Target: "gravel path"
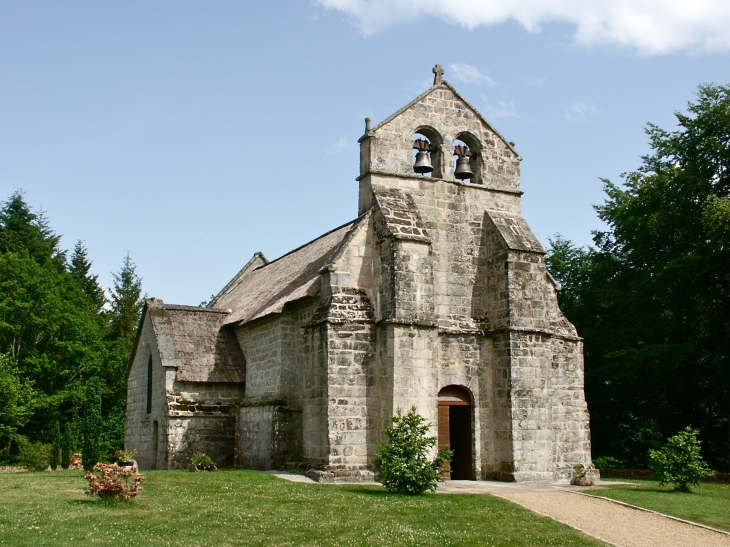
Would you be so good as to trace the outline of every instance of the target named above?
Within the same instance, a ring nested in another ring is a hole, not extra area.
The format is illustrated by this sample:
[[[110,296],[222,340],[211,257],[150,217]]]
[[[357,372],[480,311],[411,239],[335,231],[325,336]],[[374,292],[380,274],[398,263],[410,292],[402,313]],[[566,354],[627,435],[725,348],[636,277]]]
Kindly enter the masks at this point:
[[[730,536],[681,522],[652,513],[635,509],[605,500],[561,491],[544,491],[542,492],[501,492],[497,495],[570,526],[611,544],[623,547],[730,547]]]

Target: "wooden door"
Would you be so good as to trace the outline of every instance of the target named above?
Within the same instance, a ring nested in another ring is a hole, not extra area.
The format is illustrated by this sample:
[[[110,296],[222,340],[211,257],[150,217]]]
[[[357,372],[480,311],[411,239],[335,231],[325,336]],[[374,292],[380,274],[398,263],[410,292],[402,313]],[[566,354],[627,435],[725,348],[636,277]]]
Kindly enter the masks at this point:
[[[442,474],[442,479],[467,480],[473,480],[472,446],[473,442],[472,427],[472,409],[470,393],[464,388],[459,386],[448,386],[439,391],[438,404],[438,448],[444,448],[448,443],[454,452],[453,458]]]

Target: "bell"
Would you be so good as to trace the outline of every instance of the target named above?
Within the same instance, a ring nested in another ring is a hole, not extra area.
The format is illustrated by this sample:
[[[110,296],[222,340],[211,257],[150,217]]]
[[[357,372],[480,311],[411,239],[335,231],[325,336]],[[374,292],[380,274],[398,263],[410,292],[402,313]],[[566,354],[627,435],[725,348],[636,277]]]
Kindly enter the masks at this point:
[[[417,152],[416,159],[413,168],[416,173],[422,174],[429,173],[433,171],[433,167],[430,159],[429,152],[422,150]]]
[[[454,174],[456,178],[460,180],[470,179],[475,175],[471,170],[470,165],[469,158],[464,156],[460,156],[457,160],[456,164],[456,168]]]

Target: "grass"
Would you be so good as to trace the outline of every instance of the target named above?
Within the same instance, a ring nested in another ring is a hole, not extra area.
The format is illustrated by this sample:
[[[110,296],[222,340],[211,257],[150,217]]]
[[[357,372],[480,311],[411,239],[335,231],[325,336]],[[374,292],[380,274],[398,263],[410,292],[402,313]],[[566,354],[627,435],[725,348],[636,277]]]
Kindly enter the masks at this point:
[[[701,483],[697,486],[692,486],[690,493],[673,490],[670,486],[660,487],[658,481],[648,480],[636,480],[632,479],[630,484],[615,484],[605,489],[585,491],[585,493],[613,499],[687,520],[724,530],[730,532],[730,484],[710,483]]]
[[[355,485],[341,486],[292,483],[265,474],[247,471],[223,471],[216,473],[191,473],[179,471],[145,472],[144,490],[132,503],[107,503],[84,495],[85,482],[79,470],[38,473],[0,473],[0,546],[137,545],[154,546],[183,545],[187,547],[244,545],[279,546],[310,545],[315,546],[352,546],[361,545],[394,547],[423,545],[456,546],[595,546],[600,544],[566,526],[536,515],[506,501],[487,495],[428,495],[412,497],[390,494],[380,487]]]

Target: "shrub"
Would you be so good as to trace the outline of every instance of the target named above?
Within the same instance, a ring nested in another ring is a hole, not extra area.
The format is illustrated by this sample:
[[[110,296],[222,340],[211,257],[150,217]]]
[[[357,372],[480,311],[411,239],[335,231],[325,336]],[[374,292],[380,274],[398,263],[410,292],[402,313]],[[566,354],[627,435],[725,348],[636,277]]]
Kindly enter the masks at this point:
[[[98,463],[94,466],[93,471],[87,472],[84,478],[89,481],[89,490],[85,492],[88,495],[98,495],[103,501],[114,500],[128,502],[133,498],[143,489],[141,484],[146,479],[140,475],[135,476],[133,469],[118,466],[114,464],[108,464]],[[133,475],[134,478],[130,480]]]
[[[199,470],[212,470],[215,466],[214,462],[210,457],[203,453],[194,454],[191,460],[192,464]]]
[[[593,460],[594,466],[598,469],[624,469],[624,462],[617,458],[608,456],[606,457],[598,457]]]
[[[116,458],[118,462],[128,463],[133,461],[137,455],[137,449],[131,449],[129,450],[117,450],[115,454]]]
[[[421,494],[427,490],[435,491],[439,478],[438,474],[441,467],[453,457],[453,453],[448,446],[439,452],[433,460],[429,460],[428,455],[437,445],[437,438],[426,436],[431,426],[418,412],[414,405],[407,414],[403,415],[401,409],[397,409],[396,415],[392,417],[393,425],[385,430],[389,440],[388,444],[381,443],[376,456],[375,465],[381,480],[388,490],[411,495]]]
[[[51,451],[51,445],[38,442],[32,443],[24,438],[17,438],[19,450],[19,462],[23,465],[30,471],[37,472],[44,471],[48,468]]]
[[[99,441],[101,434],[102,427],[101,402],[101,385],[100,381],[97,377],[93,377],[89,381],[86,387],[82,413],[82,459],[84,470],[91,471],[100,458],[100,452]]]
[[[662,486],[668,483],[675,485],[675,489],[689,491],[688,484],[698,484],[700,479],[714,474],[703,460],[700,454],[700,442],[697,438],[698,431],[688,427],[668,439],[666,444],[659,450],[650,450],[648,455],[650,468]]]

